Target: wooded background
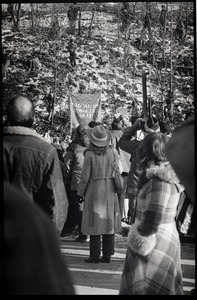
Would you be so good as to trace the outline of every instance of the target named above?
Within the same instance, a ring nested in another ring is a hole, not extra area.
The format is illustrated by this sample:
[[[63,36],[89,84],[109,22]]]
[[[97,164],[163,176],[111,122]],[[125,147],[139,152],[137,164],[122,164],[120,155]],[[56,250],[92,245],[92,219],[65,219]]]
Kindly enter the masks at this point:
[[[2,24],[1,28],[2,48],[2,84],[3,116],[5,120],[5,105],[10,98],[19,93],[26,93],[33,98],[36,108],[36,130],[42,134],[50,128],[52,135],[61,137],[69,128],[68,93],[102,93],[102,111],[104,119],[112,119],[117,112],[129,115],[135,112],[140,116],[143,110],[143,76],[146,75],[146,97],[152,113],[163,121],[166,127],[171,130],[182,123],[187,115],[194,112],[194,90],[195,86],[194,77],[194,66],[195,2],[128,2],[130,33],[126,36],[127,29],[123,17],[123,2],[103,2],[79,2],[75,34],[71,34],[67,14],[71,3],[17,3],[1,4],[1,14]],[[72,36],[77,47],[76,68],[71,67],[67,45]],[[165,5],[167,12],[165,19],[164,31],[162,30],[160,21],[161,5]],[[52,116],[49,120],[49,103],[48,96],[51,91],[52,98]],[[149,27],[144,28],[145,16],[150,12],[151,14]],[[170,103],[171,115],[166,117],[165,110]],[[182,25],[182,34],[179,32]]]

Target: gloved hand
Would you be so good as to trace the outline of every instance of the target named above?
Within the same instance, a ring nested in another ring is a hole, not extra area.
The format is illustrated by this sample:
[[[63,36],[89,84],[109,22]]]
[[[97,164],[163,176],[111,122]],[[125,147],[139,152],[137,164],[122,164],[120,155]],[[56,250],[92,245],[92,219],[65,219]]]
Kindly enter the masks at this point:
[[[134,128],[136,128],[136,130],[140,130],[141,127],[140,126],[141,121],[145,119],[139,118],[138,118],[133,125]]]
[[[77,196],[77,202],[80,204],[84,202],[84,197],[82,196]]]

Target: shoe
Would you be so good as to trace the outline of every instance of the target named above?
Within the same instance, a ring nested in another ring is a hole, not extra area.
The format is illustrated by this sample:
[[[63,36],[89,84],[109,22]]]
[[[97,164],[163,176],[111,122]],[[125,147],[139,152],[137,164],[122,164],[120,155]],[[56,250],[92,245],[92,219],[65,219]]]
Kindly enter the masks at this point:
[[[92,263],[99,263],[100,262],[100,258],[98,257],[91,257],[91,256],[87,259],[85,259],[85,262]]]
[[[62,233],[61,232],[60,237],[64,238],[65,237],[69,237],[72,233],[73,232],[68,232],[66,233]]]
[[[196,295],[195,288],[190,291],[190,295]]]
[[[78,242],[84,243],[88,243],[90,240],[90,238],[80,239],[82,238],[77,237],[76,240]]]
[[[110,263],[111,257],[109,256],[102,256],[100,260],[100,262],[109,263]]]
[[[194,235],[184,234],[180,233],[180,242],[183,243],[195,243]]]

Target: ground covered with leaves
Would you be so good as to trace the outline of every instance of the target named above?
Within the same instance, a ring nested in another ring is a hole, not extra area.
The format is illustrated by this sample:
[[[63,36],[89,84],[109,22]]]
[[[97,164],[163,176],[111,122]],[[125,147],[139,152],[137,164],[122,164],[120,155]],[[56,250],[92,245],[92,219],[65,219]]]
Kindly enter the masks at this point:
[[[172,67],[173,69],[174,113],[173,121],[166,120],[166,124],[173,128],[183,122],[185,114],[194,109],[194,26],[190,25],[183,45],[177,39],[172,39],[170,29],[175,26],[175,22],[168,24],[165,37],[160,37],[158,24],[153,29],[155,44],[155,59],[154,63],[150,61],[146,48],[140,48],[135,42],[140,35],[142,25],[137,18],[131,23],[130,39],[126,41],[124,35],[121,31],[116,13],[96,12],[90,37],[88,33],[92,11],[82,11],[82,23],[80,37],[76,34],[74,38],[77,48],[76,68],[71,66],[67,47],[70,36],[67,31],[68,23],[66,12],[57,13],[60,26],[59,33],[52,32],[52,18],[51,14],[44,15],[36,30],[32,30],[29,25],[30,21],[28,15],[21,19],[20,31],[13,31],[10,23],[5,20],[2,24],[2,42],[3,50],[10,58],[11,62],[6,75],[3,79],[3,113],[7,101],[14,95],[20,93],[27,93],[32,97],[36,107],[36,130],[42,134],[50,128],[53,136],[61,137],[62,133],[67,131],[69,127],[69,112],[68,97],[69,93],[94,93],[101,92],[103,117],[113,118],[116,113],[127,115],[131,114],[133,100],[137,104],[139,115],[142,110],[143,97],[142,76],[143,72],[147,72],[147,94],[151,101],[156,117],[163,119],[163,107],[169,91],[169,81],[172,81]],[[47,94],[56,90],[54,121],[52,126],[48,119]],[[127,64],[128,58],[124,49],[129,49],[131,63]],[[162,65],[162,56],[165,51],[166,65]],[[35,69],[31,67],[32,61],[36,59]],[[136,13],[141,13],[139,8]]]

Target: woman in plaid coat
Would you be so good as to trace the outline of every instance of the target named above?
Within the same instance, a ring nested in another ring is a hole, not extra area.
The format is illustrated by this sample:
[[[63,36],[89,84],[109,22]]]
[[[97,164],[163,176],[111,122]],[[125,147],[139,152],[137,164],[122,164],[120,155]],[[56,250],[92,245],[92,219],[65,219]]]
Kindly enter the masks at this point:
[[[139,188],[137,196],[137,207],[135,223],[131,225],[128,237],[128,245],[123,272],[122,274],[119,294],[132,295],[174,295],[183,294],[182,275],[180,253],[180,241],[175,222],[176,211],[179,200],[180,194],[184,189],[166,158],[165,153],[165,145],[169,138],[164,134],[158,132],[147,135],[142,142],[140,150],[143,166],[143,170],[140,180]]]

